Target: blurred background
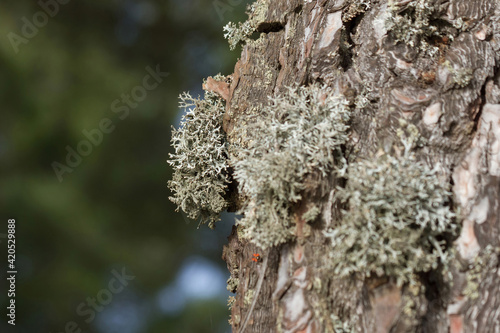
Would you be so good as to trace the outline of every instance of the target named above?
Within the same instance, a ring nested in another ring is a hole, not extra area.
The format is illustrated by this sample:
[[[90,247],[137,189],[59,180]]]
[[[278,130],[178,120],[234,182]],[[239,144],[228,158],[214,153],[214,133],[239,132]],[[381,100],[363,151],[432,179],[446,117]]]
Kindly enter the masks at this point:
[[[193,96],[202,95],[202,78],[219,73],[231,74],[239,51],[230,52],[221,28],[229,21],[242,21],[248,0],[98,0],[76,1],[63,0],[17,1],[3,0],[0,4],[0,224],[0,303],[1,311],[0,332],[94,332],[98,333],[175,332],[230,332],[226,284],[228,273],[221,255],[235,217],[226,215],[214,231],[187,220],[168,199],[170,193],[166,185],[171,176],[171,169],[166,162],[170,148],[171,125],[178,126],[181,113],[177,97],[182,91],[190,91]],[[7,222],[9,218],[16,218],[16,326],[6,325]]]

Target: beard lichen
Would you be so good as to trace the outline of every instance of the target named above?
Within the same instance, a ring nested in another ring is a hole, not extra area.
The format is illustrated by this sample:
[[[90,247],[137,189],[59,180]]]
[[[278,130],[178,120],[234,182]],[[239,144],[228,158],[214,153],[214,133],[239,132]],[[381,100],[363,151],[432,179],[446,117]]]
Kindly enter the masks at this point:
[[[450,265],[451,255],[447,248],[446,240],[456,234],[455,215],[450,208],[451,194],[448,185],[443,184],[439,176],[439,165],[431,168],[424,162],[417,161],[411,149],[416,141],[414,136],[403,138],[404,152],[398,150],[392,155],[382,153],[372,159],[362,160],[348,166],[345,188],[338,188],[337,198],[348,207],[343,213],[342,224],[325,232],[332,244],[330,255],[332,267],[335,273],[345,277],[355,274],[362,279],[372,275],[394,277],[398,285],[405,283],[415,284],[418,273],[437,269],[440,264],[444,272]],[[415,126],[410,125],[408,131],[411,133]]]
[[[308,173],[318,172],[325,177],[340,161],[341,147],[346,141],[350,111],[346,100],[326,87],[312,85],[307,87],[289,88],[285,94],[271,100],[270,105],[263,108],[260,114],[243,125],[237,130],[246,143],[236,143],[232,163],[239,191],[245,198],[241,212],[245,216],[236,223],[240,226],[239,235],[264,248],[281,244],[293,239],[295,232],[295,224],[292,220],[291,206],[301,200],[301,193],[304,189],[303,180]]]
[[[212,229],[215,222],[219,220],[220,213],[226,209],[228,205],[225,199],[226,188],[229,181],[227,157],[227,144],[225,134],[222,129],[222,120],[225,109],[225,103],[214,93],[206,91],[204,99],[196,99],[185,93],[180,96],[180,107],[188,111],[184,115],[179,129],[172,128],[172,145],[176,152],[170,155],[169,164],[174,168],[173,179],[167,183],[174,195],[169,199],[178,206],[176,210],[182,209],[190,219],[200,219],[200,223],[208,223]]]

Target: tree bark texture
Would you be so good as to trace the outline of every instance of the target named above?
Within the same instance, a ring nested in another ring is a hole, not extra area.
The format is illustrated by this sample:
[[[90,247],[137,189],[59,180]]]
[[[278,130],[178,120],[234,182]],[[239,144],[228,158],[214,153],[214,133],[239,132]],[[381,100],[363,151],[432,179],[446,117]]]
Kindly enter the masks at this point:
[[[489,244],[496,249],[500,244],[500,75],[500,0],[426,0],[439,8],[429,23],[452,32],[454,38],[429,38],[427,42],[438,49],[438,55],[431,56],[402,42],[396,42],[384,23],[389,7],[395,4],[402,8],[413,1],[395,0],[390,3],[385,0],[359,1],[349,0],[268,0],[265,17],[257,26],[258,38],[242,45],[241,56],[235,67],[227,98],[224,128],[230,141],[239,138],[233,125],[247,121],[260,110],[254,106],[269,104],[268,97],[284,92],[284,87],[319,82],[328,85],[352,100],[365,93],[370,102],[362,109],[353,108],[350,136],[346,149],[360,158],[368,158],[381,147],[393,144],[401,117],[417,127],[427,143],[417,154],[430,165],[441,163],[453,190],[454,205],[460,209],[459,223],[462,227],[458,238],[453,243],[461,269],[453,270],[453,282],[449,283],[431,273],[418,276],[426,291],[416,293],[406,286],[399,287],[389,278],[375,277],[364,280],[340,278],[324,270],[329,244],[322,231],[343,221],[335,199],[335,188],[340,184],[334,175],[319,181],[312,176],[302,201],[296,208],[297,240],[262,252],[250,242],[239,239],[235,227],[223,254],[233,278],[239,280],[231,315],[233,332],[344,332],[339,323],[350,321],[352,332],[430,332],[473,333],[500,332],[500,274],[498,254],[495,250],[485,257],[482,264],[475,264]],[[321,207],[321,221],[315,222],[307,233],[299,214],[309,201]],[[468,297],[464,291],[473,271],[479,277],[476,297]],[[413,311],[404,311],[408,298],[412,300]],[[471,76],[461,82],[460,69]],[[263,259],[255,263],[253,253],[259,253]]]

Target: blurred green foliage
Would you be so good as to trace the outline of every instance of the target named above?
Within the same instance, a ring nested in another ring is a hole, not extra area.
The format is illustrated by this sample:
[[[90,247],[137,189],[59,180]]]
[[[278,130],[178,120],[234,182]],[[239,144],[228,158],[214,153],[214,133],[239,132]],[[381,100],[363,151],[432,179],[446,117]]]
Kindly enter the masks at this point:
[[[76,312],[78,305],[107,287],[113,268],[125,267],[136,276],[128,290],[138,304],[149,304],[144,311],[147,320],[140,332],[220,332],[228,318],[228,311],[222,302],[211,300],[188,305],[180,314],[168,316],[150,308],[159,290],[173,280],[184,258],[200,252],[224,268],[220,255],[229,229],[212,231],[196,230],[197,222],[188,224],[167,199],[170,194],[165,185],[172,173],[166,162],[170,148],[170,126],[178,120],[178,95],[186,89],[200,95],[202,78],[218,73],[231,74],[237,52],[230,53],[221,28],[229,21],[242,19],[247,1],[218,1],[226,5],[217,10],[212,0],[194,0],[146,1],[123,0],[107,1],[72,1],[60,6],[57,13],[16,53],[8,37],[11,31],[22,37],[23,16],[30,21],[41,8],[36,2],[1,1],[0,6],[0,115],[0,215],[4,224],[9,217],[17,219],[17,323],[15,332],[62,332],[67,321],[75,321],[84,332],[114,332],[111,323],[105,331],[94,321],[88,324]],[[60,183],[51,165],[55,161],[65,164],[67,145],[74,149],[85,137],[81,131],[96,129],[103,118],[111,119],[115,127],[72,172],[64,174]],[[147,67],[157,66],[171,74],[122,120],[111,109],[112,102],[142,83]],[[5,278],[0,283],[0,307],[6,309]],[[2,241],[0,257],[6,256],[5,241]],[[5,328],[2,318],[0,331],[9,333],[12,327]],[[3,258],[0,276],[6,271]]]

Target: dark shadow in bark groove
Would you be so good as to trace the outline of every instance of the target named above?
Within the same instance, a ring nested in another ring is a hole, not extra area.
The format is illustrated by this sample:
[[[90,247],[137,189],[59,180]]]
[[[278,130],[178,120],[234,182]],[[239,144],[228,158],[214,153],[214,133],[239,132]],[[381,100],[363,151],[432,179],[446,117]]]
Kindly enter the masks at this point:
[[[257,28],[257,32],[262,33],[278,32],[284,29],[284,25],[280,22],[262,22],[264,23],[260,23]]]

